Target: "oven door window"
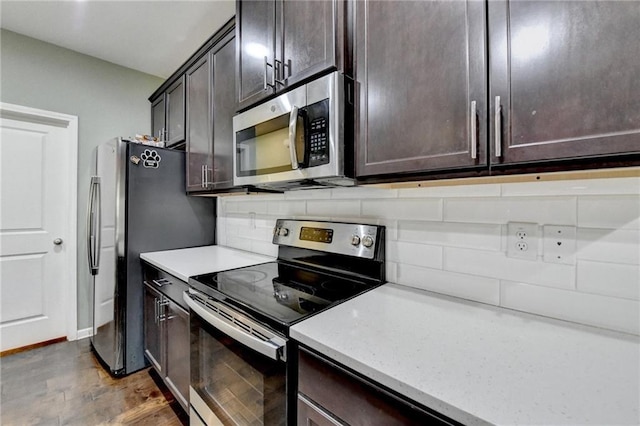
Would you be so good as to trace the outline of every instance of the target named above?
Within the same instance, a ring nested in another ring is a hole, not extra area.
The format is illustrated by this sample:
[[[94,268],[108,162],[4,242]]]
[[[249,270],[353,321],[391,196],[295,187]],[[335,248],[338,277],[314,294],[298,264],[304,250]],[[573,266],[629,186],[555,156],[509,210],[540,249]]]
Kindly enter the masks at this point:
[[[289,171],[293,170],[290,142],[289,123],[290,115],[286,114],[243,130],[236,133],[236,147],[237,173],[239,177],[270,174]],[[305,128],[303,115],[299,113],[296,125],[296,138],[293,146],[298,156],[298,163],[302,163],[305,153]]]
[[[212,411],[225,425],[286,425],[286,364],[281,361],[275,361],[239,343],[206,322],[192,312],[191,319],[191,385]]]

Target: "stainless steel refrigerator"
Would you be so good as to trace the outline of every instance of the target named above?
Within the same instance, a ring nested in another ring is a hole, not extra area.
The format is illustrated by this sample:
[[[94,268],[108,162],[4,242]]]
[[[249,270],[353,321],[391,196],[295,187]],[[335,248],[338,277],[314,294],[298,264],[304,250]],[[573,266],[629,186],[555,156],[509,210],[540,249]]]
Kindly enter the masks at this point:
[[[127,142],[118,137],[97,147],[95,176],[91,178],[87,223],[88,262],[93,279],[92,293],[93,325],[92,347],[104,366],[115,376],[125,375],[145,367],[143,325],[143,278],[139,254],[145,252],[208,245],[215,243],[215,198],[187,196],[185,190],[185,152]]]

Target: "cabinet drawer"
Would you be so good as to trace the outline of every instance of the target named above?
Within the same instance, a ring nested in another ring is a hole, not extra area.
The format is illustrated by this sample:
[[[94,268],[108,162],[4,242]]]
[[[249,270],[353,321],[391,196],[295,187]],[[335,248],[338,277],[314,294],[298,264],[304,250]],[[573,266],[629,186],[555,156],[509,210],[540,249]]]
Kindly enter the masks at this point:
[[[143,270],[144,282],[148,285],[164,295],[188,312],[188,308],[183,300],[183,293],[189,289],[188,285],[183,281],[166,272],[159,269],[143,261]]]
[[[375,426],[430,424],[458,424],[453,421],[433,415],[407,401],[402,400],[365,379],[360,378],[328,360],[324,360],[317,356],[301,348],[299,352],[299,379],[298,390],[302,397],[302,402],[306,399],[319,406],[331,415],[327,420],[335,421],[339,424],[341,420],[350,425]],[[299,425],[308,423],[303,418],[305,411],[301,410],[298,421]]]

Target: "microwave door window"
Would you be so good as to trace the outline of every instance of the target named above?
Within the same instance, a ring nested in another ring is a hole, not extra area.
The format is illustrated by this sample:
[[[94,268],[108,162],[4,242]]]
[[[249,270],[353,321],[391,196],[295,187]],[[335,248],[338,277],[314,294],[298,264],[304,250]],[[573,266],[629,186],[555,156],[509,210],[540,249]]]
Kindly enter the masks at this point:
[[[241,131],[236,133],[236,148],[237,168],[239,176],[251,176],[292,171],[289,141],[288,115],[284,115]]]

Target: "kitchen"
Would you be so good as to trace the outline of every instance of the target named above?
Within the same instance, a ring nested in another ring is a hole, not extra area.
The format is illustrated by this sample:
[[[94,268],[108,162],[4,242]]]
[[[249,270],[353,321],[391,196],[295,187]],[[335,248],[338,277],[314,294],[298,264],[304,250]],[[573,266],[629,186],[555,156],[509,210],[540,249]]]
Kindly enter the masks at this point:
[[[572,322],[592,327],[579,330],[622,332],[621,339],[634,339],[638,332],[638,177],[637,167],[593,169],[574,164],[560,169],[545,169],[547,173],[488,176],[468,170],[444,180],[405,180],[376,182],[377,186],[289,191],[278,194],[251,194],[217,198],[216,229],[217,244],[276,258],[278,248],[271,242],[276,218],[298,218],[384,225],[386,230],[386,281],[399,284],[399,289],[417,299],[424,295],[424,305],[460,301],[442,312],[468,308],[468,314],[505,316],[512,313],[525,324],[545,317],[567,321],[551,323],[570,328]],[[123,69],[117,70],[14,33],[2,31],[2,101],[80,115],[80,133],[99,144],[118,134],[133,134],[149,123],[149,97],[163,82],[138,75],[125,78]],[[537,235],[528,243],[537,245],[533,259],[508,255],[512,224],[533,224]],[[553,226],[565,226],[574,237],[567,240],[574,247],[565,263],[549,262],[546,232]],[[87,181],[93,146],[79,146],[78,218],[83,217],[88,195]],[[55,93],[54,83],[36,73],[43,68],[59,79],[58,86],[72,88],[74,84],[87,84],[77,96],[76,105],[67,105],[63,93]],[[109,90],[133,100],[128,112],[96,107],[95,102],[114,102]],[[88,307],[78,302],[78,329],[90,327]],[[375,373],[361,373],[393,390],[380,376],[407,374],[382,369]],[[380,170],[380,162],[361,164],[366,175],[390,174]],[[83,230],[78,231],[78,270],[84,270]],[[357,365],[375,362],[365,358],[351,362],[343,357],[340,363],[358,372]],[[405,311],[397,295],[386,295],[394,301],[385,310]],[[496,356],[476,341],[474,357]],[[88,284],[78,282],[78,300],[88,300]],[[478,139],[486,141],[493,126],[479,125]],[[324,355],[340,356],[339,342],[322,350]],[[477,158],[488,158],[488,144],[478,144]],[[388,167],[414,167],[425,160],[406,161]],[[478,111],[487,110],[486,95],[477,99]],[[429,406],[418,390],[408,398]],[[82,73],[82,68],[95,71],[93,85]],[[400,77],[390,81],[398,91],[406,90]],[[383,134],[385,129],[368,122],[370,133]],[[489,122],[493,114],[482,112],[480,123]],[[513,394],[528,395],[511,382]],[[488,414],[483,417],[491,422],[507,422]],[[102,89],[105,74],[115,81]],[[638,384],[635,380],[628,395],[637,394]],[[369,104],[370,114],[380,113],[375,104]],[[400,123],[405,126],[420,118],[414,116]],[[390,154],[371,150],[370,157]],[[428,291],[457,298],[438,298]],[[637,417],[637,405],[626,406]],[[357,329],[363,342],[370,338]],[[492,328],[512,323],[498,321]],[[80,104],[94,116],[78,110]],[[396,354],[405,363],[415,362]],[[419,323],[435,320],[425,316]],[[43,67],[34,66],[36,56]],[[346,314],[335,307],[335,315]],[[638,377],[631,368],[626,374]],[[561,343],[548,341],[551,348]],[[460,151],[470,155],[466,145]],[[389,349],[398,346],[390,340]],[[518,317],[515,311],[528,313]]]

